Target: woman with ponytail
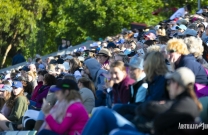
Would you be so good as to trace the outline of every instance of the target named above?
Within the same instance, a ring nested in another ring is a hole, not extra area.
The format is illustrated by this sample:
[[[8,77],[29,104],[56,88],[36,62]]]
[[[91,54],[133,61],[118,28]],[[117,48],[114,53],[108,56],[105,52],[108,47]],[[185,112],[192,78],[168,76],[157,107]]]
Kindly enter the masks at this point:
[[[176,134],[185,134],[183,131],[185,130],[180,130],[180,124],[188,124],[197,122],[196,119],[199,115],[201,110],[202,110],[202,106],[200,102],[198,100],[195,94],[194,90],[195,76],[193,72],[189,69],[185,67],[184,67],[177,69],[174,73],[166,75],[166,78],[169,79],[169,84],[168,88],[169,92],[169,96],[173,101],[173,103],[170,108],[163,113],[160,114],[155,118],[154,123],[154,129],[157,135],[158,134],[169,134],[167,135]]]

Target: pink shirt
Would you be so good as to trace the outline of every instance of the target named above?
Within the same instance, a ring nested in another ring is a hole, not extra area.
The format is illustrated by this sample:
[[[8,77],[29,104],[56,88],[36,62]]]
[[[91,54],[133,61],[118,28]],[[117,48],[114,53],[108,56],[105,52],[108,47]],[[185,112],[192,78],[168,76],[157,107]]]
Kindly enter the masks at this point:
[[[68,108],[62,122],[60,123],[57,122],[52,116],[53,115],[49,115],[46,117],[46,121],[52,131],[56,132],[58,134],[62,134],[67,133],[69,135],[81,134],[82,131],[89,118],[88,115],[88,114],[81,102],[76,102],[74,103],[68,107]]]

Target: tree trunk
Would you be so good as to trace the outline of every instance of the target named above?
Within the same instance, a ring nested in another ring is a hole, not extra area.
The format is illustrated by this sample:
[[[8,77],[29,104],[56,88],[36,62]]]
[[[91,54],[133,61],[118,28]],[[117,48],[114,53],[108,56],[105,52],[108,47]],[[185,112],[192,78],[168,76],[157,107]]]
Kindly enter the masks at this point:
[[[4,65],[8,54],[12,47],[12,45],[16,37],[18,32],[16,31],[14,34],[14,35],[11,42],[8,46],[4,54],[1,64],[1,68],[3,68]]]
[[[12,47],[12,44],[9,44],[4,54],[1,65],[1,68],[3,68],[3,64],[4,65],[8,54]]]

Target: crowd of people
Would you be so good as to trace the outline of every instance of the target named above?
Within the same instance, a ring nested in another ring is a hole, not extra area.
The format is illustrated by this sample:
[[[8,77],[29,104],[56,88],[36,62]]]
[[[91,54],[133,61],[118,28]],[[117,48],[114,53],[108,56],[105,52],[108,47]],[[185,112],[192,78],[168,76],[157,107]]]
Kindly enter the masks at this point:
[[[185,129],[178,129],[180,124],[197,124],[208,122],[208,115],[205,111],[205,117],[201,116],[202,112],[207,110],[208,100],[208,13],[208,7],[204,7],[197,14],[191,15],[187,13],[191,10],[189,5],[180,9],[168,20],[161,22],[156,26],[143,29],[135,29],[131,30],[123,29],[121,33],[115,36],[107,37],[104,41],[95,42],[88,48],[84,46],[74,50],[68,54],[48,58],[44,60],[37,54],[34,62],[30,61],[23,67],[14,71],[8,71],[0,75],[0,107],[1,111],[0,116],[0,131],[9,131],[36,130],[38,135],[59,135],[63,134],[74,135],[101,135],[105,134],[116,135],[143,135],[147,134],[166,135],[180,135],[203,134],[206,130],[197,129],[193,130]],[[68,48],[69,43],[64,38],[58,50],[62,50]],[[22,54],[18,51],[18,58]],[[12,63],[17,63],[15,59]]]

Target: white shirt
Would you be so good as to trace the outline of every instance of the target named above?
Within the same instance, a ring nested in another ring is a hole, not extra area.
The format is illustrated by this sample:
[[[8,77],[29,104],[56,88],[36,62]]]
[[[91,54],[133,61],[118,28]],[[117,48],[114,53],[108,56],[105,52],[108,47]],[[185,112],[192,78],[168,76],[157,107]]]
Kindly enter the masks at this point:
[[[186,12],[184,8],[179,8],[170,18],[170,20],[172,20],[176,18],[183,17],[185,16]]]

